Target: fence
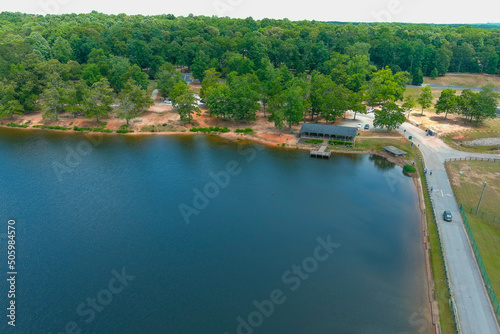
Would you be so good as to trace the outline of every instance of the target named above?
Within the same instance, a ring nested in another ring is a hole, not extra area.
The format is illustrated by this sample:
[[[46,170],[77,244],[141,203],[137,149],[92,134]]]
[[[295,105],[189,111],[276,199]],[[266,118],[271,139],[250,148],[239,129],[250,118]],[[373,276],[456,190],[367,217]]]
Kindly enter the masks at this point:
[[[463,158],[455,158],[445,159],[445,162],[454,161],[485,161],[496,162],[500,162],[500,158],[487,158],[469,157],[465,157]]]
[[[449,304],[452,314],[453,314],[454,324],[456,331],[455,333],[457,334],[461,333],[460,324],[458,314],[458,312],[455,307],[456,304],[452,286],[450,280],[448,276],[448,271],[446,261],[446,253],[443,247],[441,239],[441,231],[439,225],[437,221],[437,216],[434,207],[434,205],[431,194],[429,189],[430,189],[427,178],[424,172],[424,178],[427,190],[429,195],[429,199],[431,204],[431,211],[433,216],[433,220],[436,227],[439,244],[440,248],[441,256],[443,263],[444,271],[446,278],[446,282],[448,287],[449,295]],[[425,166],[422,158],[420,160],[423,168],[425,171]]]
[[[474,252],[476,259],[478,265],[482,275],[488,293],[494,310],[499,321],[500,321],[500,306],[487,272],[483,261],[476,243],[471,229],[464,210],[463,205],[460,205],[460,211]]]
[[[465,212],[469,214],[474,215],[482,219],[490,221],[494,223],[499,223],[500,225],[500,217],[490,213],[480,210],[476,215],[477,208],[475,208],[462,204]]]

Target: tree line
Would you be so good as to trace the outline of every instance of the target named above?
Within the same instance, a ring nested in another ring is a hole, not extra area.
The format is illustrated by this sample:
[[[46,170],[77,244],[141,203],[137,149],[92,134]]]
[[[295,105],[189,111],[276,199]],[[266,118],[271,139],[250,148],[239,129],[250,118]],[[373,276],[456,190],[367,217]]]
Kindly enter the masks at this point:
[[[175,69],[177,65],[187,66],[196,78],[202,80],[202,94],[213,117],[251,122],[261,105],[278,128],[288,127],[308,117],[315,122],[320,117],[332,122],[347,110],[364,113],[364,102],[369,105],[388,104],[402,99],[406,83],[421,84],[423,75],[442,76],[448,71],[498,73],[500,42],[500,28],[484,29],[466,25],[462,26],[386,23],[364,24],[344,24],[308,21],[236,19],[199,16],[177,17],[170,15],[147,16],[107,15],[95,12],[88,14],[49,15],[44,16],[4,12],[0,16],[0,117],[42,109],[46,118],[56,118],[59,113],[67,111],[98,119],[108,114],[114,101],[119,109],[119,115],[128,121],[152,103],[145,95],[149,80],[156,80],[163,95],[170,96],[178,108],[182,120],[190,121],[196,100]],[[471,103],[466,107],[439,107],[437,112],[454,113],[467,111],[466,118],[482,121],[484,112],[477,112],[480,102]],[[478,95],[468,93],[474,101]],[[404,101],[408,106],[413,101]]]

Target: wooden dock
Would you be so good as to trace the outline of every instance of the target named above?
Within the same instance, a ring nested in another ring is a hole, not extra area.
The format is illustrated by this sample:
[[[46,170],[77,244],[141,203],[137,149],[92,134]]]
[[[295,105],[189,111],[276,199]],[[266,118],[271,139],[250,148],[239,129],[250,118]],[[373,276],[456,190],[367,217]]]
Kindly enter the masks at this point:
[[[327,150],[327,146],[326,144],[322,144],[318,149],[311,149],[310,154],[311,157],[322,158],[330,158],[331,154],[331,150]]]

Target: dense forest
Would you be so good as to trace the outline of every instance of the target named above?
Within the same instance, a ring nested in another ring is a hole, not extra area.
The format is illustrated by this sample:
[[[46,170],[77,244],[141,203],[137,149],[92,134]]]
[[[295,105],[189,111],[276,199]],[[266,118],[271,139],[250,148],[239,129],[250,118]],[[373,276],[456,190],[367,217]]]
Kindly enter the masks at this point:
[[[271,115],[278,118],[280,112],[291,108],[311,110],[311,117],[320,114],[324,108],[363,110],[359,105],[364,101],[370,104],[400,100],[406,83],[421,84],[424,76],[440,76],[450,71],[497,74],[499,70],[500,28],[484,29],[466,26],[383,23],[367,24],[343,24],[309,21],[236,19],[198,16],[178,17],[171,15],[146,16],[108,15],[95,12],[88,14],[49,15],[44,16],[5,12],[0,14],[0,100],[4,115],[42,109],[49,118],[56,118],[60,111],[85,112],[87,116],[98,118],[109,111],[112,99],[119,99],[123,118],[128,120],[151,103],[140,98],[151,80],[157,80],[162,94],[181,98],[185,105],[192,102],[172,65],[186,66],[200,81],[209,75],[202,94],[215,117],[229,116],[236,120],[252,120],[247,108],[256,109],[256,99],[276,113]],[[333,119],[338,115],[327,113],[323,117]],[[344,97],[328,100],[327,94]],[[302,106],[299,96],[307,100]],[[233,106],[231,111],[226,110],[228,104]],[[186,110],[189,120],[191,110]]]

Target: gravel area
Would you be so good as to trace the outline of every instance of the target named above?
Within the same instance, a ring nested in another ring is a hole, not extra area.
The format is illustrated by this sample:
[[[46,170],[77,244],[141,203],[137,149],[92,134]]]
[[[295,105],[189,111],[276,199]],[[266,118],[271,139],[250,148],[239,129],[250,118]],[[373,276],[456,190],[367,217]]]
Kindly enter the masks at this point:
[[[497,145],[500,146],[500,137],[496,137],[492,138],[486,138],[469,141],[464,142],[464,145],[469,146],[493,146]]]

